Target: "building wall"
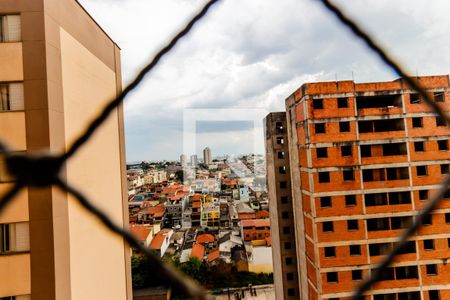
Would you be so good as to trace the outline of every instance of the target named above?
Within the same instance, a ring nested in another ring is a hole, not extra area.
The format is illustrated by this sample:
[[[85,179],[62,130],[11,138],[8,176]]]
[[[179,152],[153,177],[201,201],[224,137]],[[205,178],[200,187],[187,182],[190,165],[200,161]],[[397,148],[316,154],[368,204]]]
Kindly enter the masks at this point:
[[[301,212],[294,208],[294,212],[304,216],[303,220],[296,218],[296,232],[305,235],[306,248],[298,244],[300,265],[306,261],[308,282],[301,281],[301,292],[309,291],[305,299],[348,298],[360,280],[352,278],[352,273],[359,270],[364,278],[368,276],[372,267],[384,256],[372,252],[376,244],[393,242],[407,224],[399,222],[400,218],[412,218],[437,188],[447,172],[445,167],[450,163],[450,152],[446,149],[439,149],[440,143],[448,142],[450,132],[445,125],[441,126],[436,122],[436,115],[422,103],[414,103],[413,91],[401,80],[390,82],[356,84],[350,81],[305,84],[285,100],[289,118],[293,118],[289,132],[289,143],[293,145],[291,159],[293,187],[299,186],[298,192],[293,192],[295,204],[302,204]],[[424,290],[422,299],[428,299],[428,290],[441,290],[441,300],[450,286],[448,280],[443,279],[448,272],[447,267],[441,260],[448,258],[450,211],[445,199],[432,217],[432,225],[424,226],[413,240],[411,246],[417,250],[398,256],[394,264],[395,272],[406,266],[418,267],[418,278],[387,280],[377,283],[372,293],[385,294],[396,292],[410,292]],[[428,76],[417,79],[428,89],[431,96],[442,92],[446,101],[437,103],[445,110],[450,110],[449,85],[448,76]],[[388,230],[374,230],[374,219],[388,218]],[[426,275],[426,265],[436,264],[438,275]],[[378,202],[373,195],[386,192],[388,203]],[[434,240],[434,250],[424,250],[424,240]],[[383,107],[374,107],[366,101],[387,102]],[[399,204],[398,195],[401,191],[404,195],[405,202]],[[337,282],[329,281],[335,271],[339,277]],[[426,151],[416,150],[417,143],[422,143]],[[344,103],[343,98],[347,99],[347,107],[339,107],[338,103]],[[417,127],[417,119],[413,122],[413,118],[421,118],[421,126]],[[361,248],[355,255],[355,245]],[[424,191],[429,191],[428,197],[424,197]],[[367,155],[370,146],[371,156]],[[421,173],[426,168],[426,175]]]
[[[296,241],[293,217],[294,219],[290,178],[289,151],[287,143],[286,112],[270,113],[264,120],[265,128],[266,149],[267,181],[269,200],[270,223],[271,225],[270,232],[272,240],[272,250],[275,294],[277,299],[300,299],[298,284],[299,273],[297,269]],[[283,138],[284,144],[277,143],[277,138]],[[284,157],[280,158],[277,154],[284,151]],[[276,129],[281,121],[283,129]],[[280,167],[285,169],[285,174],[280,173]],[[282,188],[279,182],[285,182],[286,186]],[[288,231],[284,231],[286,227]]]

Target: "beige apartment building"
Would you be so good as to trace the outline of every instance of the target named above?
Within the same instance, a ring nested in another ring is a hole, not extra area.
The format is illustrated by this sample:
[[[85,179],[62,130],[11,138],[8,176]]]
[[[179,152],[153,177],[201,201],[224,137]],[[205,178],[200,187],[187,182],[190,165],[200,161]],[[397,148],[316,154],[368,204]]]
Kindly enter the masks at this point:
[[[0,0],[0,138],[15,151],[48,151],[60,154],[80,133],[106,102],[116,95],[121,89],[120,49],[75,0]],[[22,191],[0,216],[0,299],[131,299],[129,251],[123,240],[109,233],[99,222],[86,212],[66,193],[54,187],[46,187],[41,189],[29,188]],[[127,226],[125,163],[123,122],[123,113],[120,107],[108,120],[79,153],[64,166],[62,177],[81,190],[119,224]],[[0,163],[0,194],[12,184]]]

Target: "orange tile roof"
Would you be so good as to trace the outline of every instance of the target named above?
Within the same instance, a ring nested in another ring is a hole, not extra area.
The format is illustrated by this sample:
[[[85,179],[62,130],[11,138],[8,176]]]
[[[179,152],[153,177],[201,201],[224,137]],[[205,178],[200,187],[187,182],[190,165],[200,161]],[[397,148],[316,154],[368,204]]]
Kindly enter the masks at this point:
[[[241,225],[244,227],[269,227],[270,225],[270,220],[268,219],[251,219],[247,220],[241,220]]]
[[[220,257],[220,253],[219,249],[218,249],[211,251],[207,256],[207,261],[210,262],[211,262],[219,258]]]
[[[200,234],[202,235],[197,235],[196,240],[197,243],[213,243],[215,241],[215,237],[211,234]]]
[[[170,232],[172,230],[170,229],[162,229],[154,236],[150,244],[149,248],[155,250],[160,250],[163,243],[166,237],[166,234]]]
[[[202,195],[200,194],[194,194],[192,198],[193,201],[200,201],[202,199]]]
[[[205,251],[205,247],[203,245],[199,244],[194,244],[192,248],[191,255],[191,257],[195,257],[198,258],[199,261],[202,261]]]
[[[256,218],[268,218],[270,215],[268,211],[262,210],[261,211],[257,211],[256,214]]]
[[[150,214],[151,215],[161,215],[161,212],[163,216],[164,214],[164,206],[162,205],[156,205],[158,206],[148,207],[146,209],[146,213]]]
[[[192,205],[193,208],[200,208],[201,207],[201,203],[199,202],[193,202]]]
[[[140,241],[145,241],[150,233],[151,231],[151,229],[147,226],[137,225],[133,225],[135,226],[130,226],[130,232]]]
[[[243,220],[250,219],[254,219],[256,217],[255,213],[238,213],[238,219]]]

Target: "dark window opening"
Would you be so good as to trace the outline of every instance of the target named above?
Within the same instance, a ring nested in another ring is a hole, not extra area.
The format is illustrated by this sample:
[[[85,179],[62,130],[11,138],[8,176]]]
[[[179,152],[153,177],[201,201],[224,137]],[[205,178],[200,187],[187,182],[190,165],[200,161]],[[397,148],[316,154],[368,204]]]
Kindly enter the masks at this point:
[[[288,265],[292,265],[293,261],[292,257],[286,257],[285,260],[285,264]]]
[[[341,146],[341,156],[351,156],[352,154],[352,146]]]
[[[396,298],[396,294],[378,294],[373,296],[373,300],[397,300]]]
[[[386,108],[401,107],[401,95],[377,95],[375,96],[364,96],[356,97],[356,101],[358,109],[373,108]]]
[[[322,109],[324,108],[323,103],[323,99],[313,99],[313,109]]]
[[[327,150],[327,148],[326,147],[322,147],[320,148],[316,148],[316,154],[317,158],[324,158],[328,157]]]
[[[354,179],[354,171],[352,170],[344,170],[343,173],[343,180],[346,181],[353,181]]]
[[[422,141],[418,141],[414,142],[414,148],[415,152],[421,152],[425,151],[424,142]]]
[[[432,215],[426,215],[422,217],[422,225],[432,225]]]
[[[361,280],[362,278],[362,270],[352,270],[352,280]]]
[[[333,222],[331,221],[327,221],[322,223],[322,231],[325,232],[333,232],[334,230]]]
[[[441,118],[443,117],[438,116],[437,118],[436,116],[436,126],[446,126],[446,122],[445,119]]]
[[[409,179],[409,172],[407,167],[401,167],[397,168],[386,168],[386,174],[387,180],[396,180]]]
[[[278,159],[284,159],[285,157],[285,152],[284,151],[280,151],[279,153],[278,151]]]
[[[412,93],[408,95],[410,95],[410,102],[411,104],[415,104],[420,103],[421,99],[421,98],[420,94],[416,93]]]
[[[284,133],[284,127],[282,122],[276,122],[275,128],[276,126],[276,132],[279,133]]]
[[[405,254],[416,253],[416,245],[415,241],[409,241],[403,245],[399,251],[399,254]]]
[[[356,206],[356,195],[346,195],[345,198],[345,205],[348,206]]]
[[[283,229],[283,234],[290,234],[290,227],[288,226],[284,226]]]
[[[427,200],[428,198],[428,190],[419,190],[419,200]]]
[[[392,243],[377,243],[375,244],[369,244],[369,255],[372,256],[386,255],[392,251]]]
[[[418,176],[426,176],[427,174],[427,166],[416,166],[417,177]]]
[[[320,204],[322,208],[327,207],[332,207],[332,201],[330,196],[323,196],[325,197],[320,197]]]
[[[404,124],[402,119],[388,119],[384,120],[362,121],[358,121],[359,132],[362,133],[380,132],[399,131],[404,130]]]
[[[371,145],[362,145],[360,146],[361,152],[361,157],[371,157]]]
[[[357,256],[361,255],[361,246],[359,245],[350,245],[349,248],[349,254],[352,256]]]
[[[280,166],[278,169],[280,174],[286,174],[286,167],[284,166]]]
[[[280,188],[282,189],[286,189],[287,187],[287,182],[285,181],[280,181]]]
[[[435,264],[428,264],[430,265],[426,265],[426,274],[429,275],[437,275],[437,265]]]
[[[339,128],[340,132],[350,132],[350,122],[339,122]]]
[[[346,97],[341,97],[337,99],[338,108],[347,108],[348,106],[348,98]]]
[[[412,217],[410,216],[407,216],[403,217],[392,217],[391,220],[391,228],[392,230],[401,229],[409,228],[412,222]]]
[[[383,156],[390,156],[401,155],[405,155],[407,154],[407,150],[406,143],[392,143],[388,144],[383,144],[382,146]]]
[[[327,275],[327,282],[330,283],[337,283],[338,281],[338,273],[336,272],[329,272],[325,275]]]
[[[434,240],[430,239],[426,240],[423,240],[424,250],[433,250],[435,249]]]
[[[317,134],[321,133],[325,133],[326,131],[325,127],[325,123],[318,123],[314,124],[315,129],[315,133]]]
[[[294,274],[292,272],[288,272],[286,275],[286,279],[290,281],[293,280],[294,280]]]
[[[414,128],[418,128],[423,127],[423,121],[422,117],[413,117],[412,120],[412,127]]]
[[[417,279],[418,277],[418,273],[417,266],[407,266],[403,267],[396,267],[395,270],[395,275],[397,280],[402,279]]]
[[[420,299],[420,292],[401,292],[403,293],[398,293],[398,300],[415,300]]]
[[[281,196],[280,199],[282,204],[284,204],[288,203],[288,196]]]
[[[329,172],[318,172],[318,175],[319,183],[326,183],[330,182],[330,176]]]
[[[367,219],[367,227],[368,231],[373,231],[388,230],[390,229],[389,222],[389,218],[376,218],[374,219]]]
[[[445,102],[445,96],[444,92],[434,92],[433,95],[435,102]]]
[[[388,192],[389,204],[392,205],[407,204],[411,203],[411,197],[410,192],[390,192],[389,194]]]
[[[289,296],[295,296],[295,289],[293,288],[289,288],[287,289],[288,295]]]
[[[449,165],[447,164],[441,164],[440,167],[441,174],[449,174]]]
[[[284,242],[284,249],[288,250],[291,249],[292,245],[291,246],[291,242]]]
[[[289,212],[285,211],[283,211],[281,215],[282,215],[282,219],[288,219],[289,217]]]
[[[449,224],[450,222],[450,213],[445,213],[445,223]]]
[[[365,182],[374,181],[373,170],[371,169],[366,169],[368,170],[363,170],[363,181]]]
[[[438,149],[441,151],[447,151],[448,149],[448,140],[440,140],[436,142],[439,144],[438,145]]]
[[[428,292],[428,296],[429,300],[440,300],[440,297],[439,290],[429,290]]]
[[[395,276],[394,278],[394,268],[386,268],[381,276],[380,280],[394,280]],[[395,293],[394,296],[395,298]]]
[[[327,257],[334,257],[336,256],[335,247],[325,247],[324,250],[324,256]]]
[[[348,231],[354,231],[359,229],[358,220],[347,220],[347,227]]]
[[[365,197],[365,205],[368,206],[375,206],[386,205],[388,204],[388,200],[387,193],[375,193],[371,194],[366,194]]]
[[[277,137],[276,140],[277,144],[284,144],[284,138],[282,137]]]

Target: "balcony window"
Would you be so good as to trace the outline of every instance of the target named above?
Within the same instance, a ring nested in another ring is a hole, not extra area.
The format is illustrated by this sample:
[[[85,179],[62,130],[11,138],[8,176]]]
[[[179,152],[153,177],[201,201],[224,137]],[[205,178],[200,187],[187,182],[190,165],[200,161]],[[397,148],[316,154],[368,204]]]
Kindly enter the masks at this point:
[[[24,110],[24,98],[23,83],[0,83],[0,111],[9,111]]]
[[[15,252],[30,251],[29,232],[29,222],[21,222],[23,223],[0,224],[0,254],[7,253]]]
[[[434,92],[433,95],[435,102],[444,102],[445,100],[445,96],[444,92]]]
[[[20,15],[3,15],[5,16],[0,16],[0,42],[19,42],[21,39],[21,22]]]

